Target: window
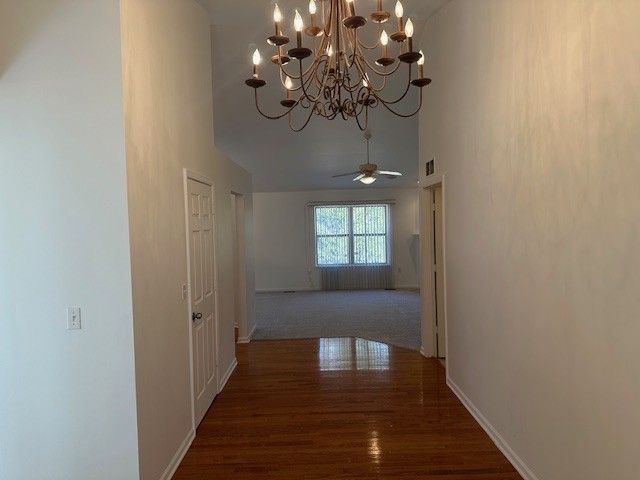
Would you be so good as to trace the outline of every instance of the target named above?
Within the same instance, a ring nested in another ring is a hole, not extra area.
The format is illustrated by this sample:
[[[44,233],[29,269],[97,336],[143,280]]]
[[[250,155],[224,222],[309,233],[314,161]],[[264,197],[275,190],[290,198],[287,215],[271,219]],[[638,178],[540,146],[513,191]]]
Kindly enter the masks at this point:
[[[381,265],[389,264],[388,246],[389,242],[389,205],[336,205],[334,206],[315,206],[316,266]]]

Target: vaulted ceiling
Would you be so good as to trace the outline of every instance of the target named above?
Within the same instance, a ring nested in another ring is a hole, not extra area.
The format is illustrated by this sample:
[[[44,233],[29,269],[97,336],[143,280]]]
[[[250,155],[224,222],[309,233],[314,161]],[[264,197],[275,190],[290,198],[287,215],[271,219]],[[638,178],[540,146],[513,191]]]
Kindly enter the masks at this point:
[[[250,76],[251,54],[256,47],[260,48],[264,58],[273,53],[264,40],[272,33],[273,0],[199,0],[209,11],[213,28],[215,139],[218,148],[253,174],[255,191],[276,191],[344,188],[363,188],[359,182],[352,182],[351,178],[331,179],[332,175],[357,170],[358,165],[365,162],[366,149],[362,133],[353,121],[346,122],[340,119],[330,121],[316,117],[302,133],[290,132],[286,119],[271,121],[260,116],[255,109],[253,91],[243,83]],[[399,118],[377,108],[370,117],[369,125],[372,132],[371,151],[372,162],[387,170],[398,170],[405,174],[402,178],[394,180],[381,178],[373,186],[378,187],[415,186],[417,181],[418,131],[417,116],[410,119]],[[269,61],[264,61],[261,68],[269,85],[260,90],[261,104],[272,112],[280,111],[281,90],[277,88],[276,67]],[[405,16],[413,18],[419,34],[423,24],[446,0],[404,0]],[[294,8],[306,13],[308,0],[279,0],[279,4],[285,16],[285,28],[290,32]],[[374,11],[375,0],[356,0],[357,8],[364,12]],[[405,85],[406,75],[401,75],[402,79],[389,85],[391,89],[397,91]],[[364,28],[377,37],[381,28],[371,23]],[[409,111],[416,103],[415,91],[404,111]],[[392,11],[396,0],[385,0],[385,9]]]

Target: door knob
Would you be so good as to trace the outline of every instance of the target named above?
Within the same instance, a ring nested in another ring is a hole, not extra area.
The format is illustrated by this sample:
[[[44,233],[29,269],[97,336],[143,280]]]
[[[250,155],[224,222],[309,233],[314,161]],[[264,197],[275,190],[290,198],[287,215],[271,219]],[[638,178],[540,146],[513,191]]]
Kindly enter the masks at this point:
[[[202,313],[198,313],[194,312],[192,314],[192,321],[198,320],[202,318]]]

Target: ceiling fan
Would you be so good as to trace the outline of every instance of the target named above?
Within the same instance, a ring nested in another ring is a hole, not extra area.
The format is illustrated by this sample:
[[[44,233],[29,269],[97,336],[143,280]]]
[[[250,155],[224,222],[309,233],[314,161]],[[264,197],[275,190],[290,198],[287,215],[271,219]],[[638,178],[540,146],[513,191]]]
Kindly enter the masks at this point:
[[[335,175],[331,178],[338,178],[348,176],[357,175],[352,181],[359,181],[364,184],[369,185],[374,183],[380,175],[390,179],[394,179],[402,176],[402,173],[395,171],[378,170],[378,165],[370,163],[370,140],[372,136],[371,132],[367,130],[364,135],[367,145],[367,163],[361,164],[358,171],[343,174]]]

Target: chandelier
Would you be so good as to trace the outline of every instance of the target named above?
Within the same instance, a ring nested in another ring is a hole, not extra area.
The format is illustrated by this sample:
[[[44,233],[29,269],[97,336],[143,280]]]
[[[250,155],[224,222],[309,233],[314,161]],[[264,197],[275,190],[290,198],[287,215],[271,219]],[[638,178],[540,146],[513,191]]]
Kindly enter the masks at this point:
[[[275,5],[273,14],[275,33],[266,40],[276,50],[270,61],[278,67],[281,86],[285,92],[280,103],[285,110],[273,115],[265,113],[259,103],[258,90],[267,84],[260,74],[261,54],[257,48],[253,55],[253,74],[245,83],[254,90],[256,108],[260,114],[269,119],[275,120],[288,117],[290,129],[300,131],[308,125],[314,115],[330,120],[341,118],[345,120],[354,119],[361,130],[367,129],[370,109],[381,106],[397,116],[407,118],[416,115],[420,110],[423,98],[422,89],[431,83],[430,79],[424,77],[424,56],[422,51],[416,52],[413,47],[414,26],[410,17],[405,24],[403,4],[398,0],[395,6],[396,30],[390,34],[382,27],[377,43],[369,44],[359,36],[360,29],[367,24],[367,19],[357,14],[355,0],[310,0],[308,8],[310,16],[310,25],[305,28],[302,16],[296,9],[294,19],[295,45],[285,50],[291,40],[282,31],[283,16],[279,6]],[[386,98],[383,94],[391,76],[399,72],[403,63],[407,66],[408,75],[406,86],[397,98]],[[397,107],[408,95],[412,86],[419,88],[418,106],[409,112],[398,111]],[[370,16],[371,21],[383,27],[392,15],[383,9],[383,0],[377,0],[377,9]],[[294,126],[293,110],[304,112],[301,123]],[[414,71],[414,64],[418,65],[417,76]],[[390,44],[390,40],[398,46],[394,49]],[[394,57],[390,50],[397,50]]]

